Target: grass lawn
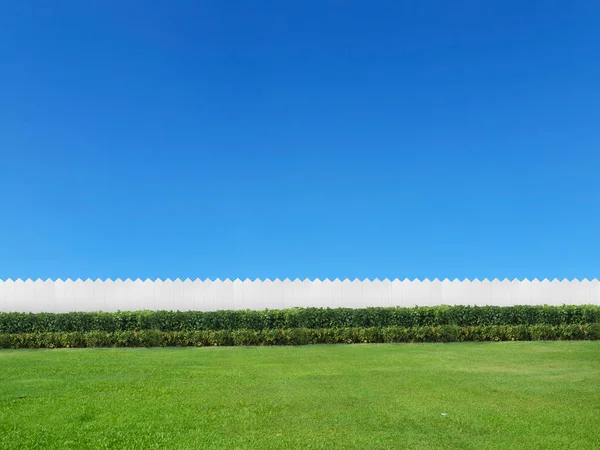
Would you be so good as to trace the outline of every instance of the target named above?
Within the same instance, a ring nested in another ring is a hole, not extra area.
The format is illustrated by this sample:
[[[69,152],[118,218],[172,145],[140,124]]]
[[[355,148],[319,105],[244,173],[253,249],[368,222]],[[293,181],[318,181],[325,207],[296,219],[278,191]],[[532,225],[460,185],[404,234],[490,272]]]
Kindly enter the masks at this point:
[[[499,343],[328,345],[289,347],[17,350],[0,350],[0,449],[81,449],[120,448],[147,449],[239,448],[446,448],[469,449],[498,448],[556,449],[561,448],[584,449],[600,448],[600,342],[533,342]]]

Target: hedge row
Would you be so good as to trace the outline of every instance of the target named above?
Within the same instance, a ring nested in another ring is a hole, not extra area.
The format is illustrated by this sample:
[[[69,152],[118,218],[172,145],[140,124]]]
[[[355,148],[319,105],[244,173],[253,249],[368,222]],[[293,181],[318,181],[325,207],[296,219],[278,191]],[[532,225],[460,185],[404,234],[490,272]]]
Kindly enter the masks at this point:
[[[523,341],[538,340],[600,340],[600,324],[538,325],[513,325],[470,326],[462,327],[454,325],[403,327],[336,328],[318,329],[297,328],[289,329],[197,331],[184,331],[164,332],[157,330],[106,332],[101,331],[83,332],[61,332],[8,334],[0,335],[0,348],[65,348],[88,347],[143,347],[192,346],[248,346],[358,343],[435,342]]]
[[[512,306],[508,307],[446,306],[403,308],[405,307],[378,307],[358,309],[340,308],[298,308],[282,310],[246,311],[187,312],[171,311],[101,312],[86,313],[82,312],[56,314],[52,313],[0,313],[0,333],[69,332],[103,331],[107,332],[153,330],[167,331],[210,330],[262,330],[292,328],[400,327],[455,325],[461,326],[549,324],[553,325],[595,323],[600,323],[600,306],[587,305],[583,306],[566,305],[562,306]]]

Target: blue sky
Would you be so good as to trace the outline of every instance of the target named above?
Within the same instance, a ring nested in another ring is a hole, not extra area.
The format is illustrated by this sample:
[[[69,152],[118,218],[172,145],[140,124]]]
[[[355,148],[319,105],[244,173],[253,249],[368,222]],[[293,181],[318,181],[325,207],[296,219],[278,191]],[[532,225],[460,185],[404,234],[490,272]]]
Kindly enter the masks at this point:
[[[0,278],[93,277],[230,277],[529,278],[598,277],[600,272],[600,5],[595,1],[556,2],[550,1],[405,1],[202,2],[88,1],[0,1]]]

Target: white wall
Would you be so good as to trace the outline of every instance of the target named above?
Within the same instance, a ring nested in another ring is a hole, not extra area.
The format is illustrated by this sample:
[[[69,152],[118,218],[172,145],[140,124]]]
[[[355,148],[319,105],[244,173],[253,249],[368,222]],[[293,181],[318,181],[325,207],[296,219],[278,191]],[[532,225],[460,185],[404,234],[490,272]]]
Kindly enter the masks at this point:
[[[189,310],[210,311],[222,309],[279,309],[293,307],[340,307],[466,305],[525,305],[600,304],[600,284],[599,280],[506,280],[422,280],[318,280],[219,280],[145,280],[68,280],[47,280],[0,280],[0,312],[22,311],[27,312],[109,311],[128,310]]]

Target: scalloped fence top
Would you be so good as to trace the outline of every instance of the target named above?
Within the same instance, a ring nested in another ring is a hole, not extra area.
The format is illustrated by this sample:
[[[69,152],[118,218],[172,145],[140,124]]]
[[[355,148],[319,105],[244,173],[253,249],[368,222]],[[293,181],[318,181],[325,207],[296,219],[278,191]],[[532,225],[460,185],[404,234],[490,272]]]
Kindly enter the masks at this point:
[[[562,279],[555,278],[551,280],[545,278],[541,280],[537,278],[530,279],[526,278],[520,279],[516,278],[510,279],[506,278],[502,279],[495,278],[491,279],[486,278],[480,279],[476,278],[470,279],[466,278],[462,279],[455,278],[451,280],[447,278],[441,280],[437,278],[432,279],[426,278],[422,280],[417,278],[411,279],[406,278],[402,279],[395,278],[393,279],[385,278],[381,279],[377,278],[372,279],[368,278],[361,279],[357,278],[350,279],[348,278],[341,279],[337,278],[333,279],[327,278],[322,279],[318,278],[311,279],[307,278],[302,279],[298,278],[293,279],[287,278],[283,279],[277,278],[272,279],[268,278],[262,279],[256,278],[252,279],[248,278],[243,279],[237,278],[234,279],[226,278],[222,280],[220,278],[210,279],[209,278],[203,279],[198,278],[192,279],[188,278],[182,279],[178,278],[174,279],[167,278],[163,279],[117,278],[113,281],[111,278],[101,279],[102,278],[92,279],[88,278],[84,279],[78,278],[74,280],[70,278],[53,280],[49,278],[45,279],[38,278],[34,280],[30,278],[24,279],[19,278],[15,279],[8,278],[4,280],[0,279],[0,283],[13,282],[122,282],[152,282],[157,283],[180,282],[201,282],[205,283],[224,282],[252,282],[256,283],[273,282],[372,282],[456,282],[518,282],[516,283],[557,281],[568,282],[593,282],[599,280],[595,278],[590,280],[586,278]]]

